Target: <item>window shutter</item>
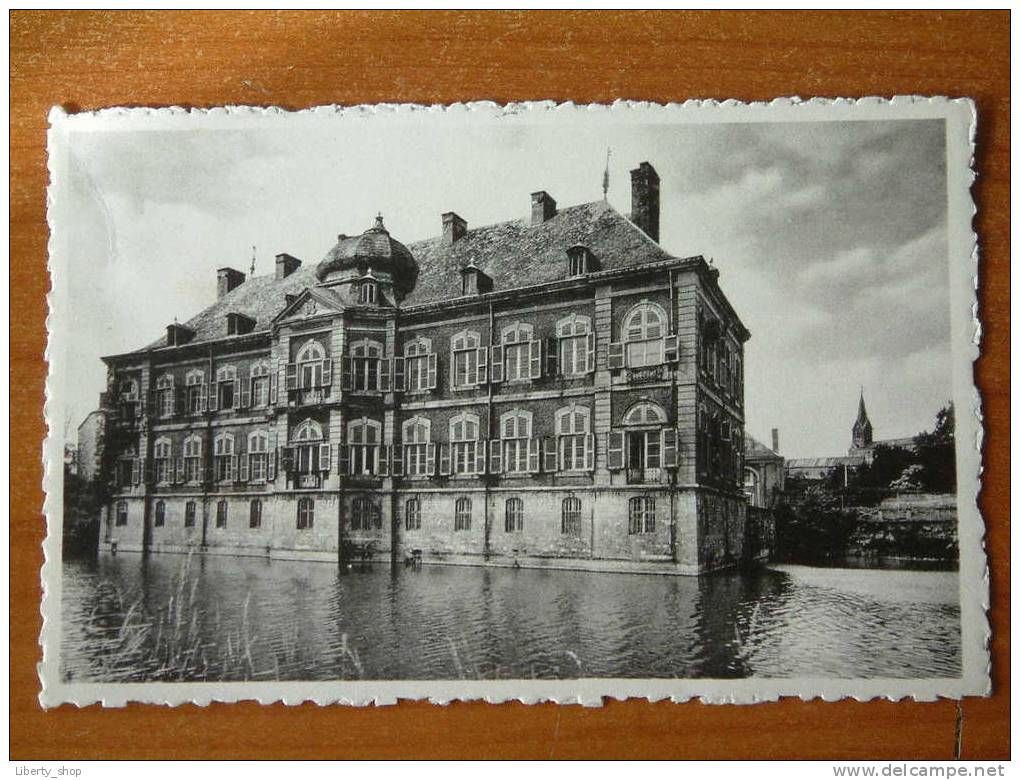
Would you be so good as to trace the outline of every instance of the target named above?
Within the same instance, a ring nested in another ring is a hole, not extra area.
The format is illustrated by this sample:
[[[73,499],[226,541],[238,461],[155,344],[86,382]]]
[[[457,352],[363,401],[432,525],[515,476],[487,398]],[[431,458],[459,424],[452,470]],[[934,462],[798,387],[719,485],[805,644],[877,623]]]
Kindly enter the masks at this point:
[[[490,381],[493,383],[499,383],[503,381],[503,371],[504,365],[503,354],[504,350],[502,345],[493,345],[491,349],[490,374]]]
[[[146,397],[147,402],[146,404],[147,412],[150,416],[155,414],[156,410],[157,392],[153,387],[147,392]]]
[[[502,472],[502,441],[499,439],[493,439],[490,443],[489,451],[490,459],[490,473],[494,474],[498,474]]]
[[[585,470],[590,471],[594,471],[595,455],[595,441],[594,434],[588,433],[585,437]]]
[[[392,364],[391,359],[385,357],[380,359],[378,364],[379,378],[379,387],[381,391],[389,391],[391,388],[390,384],[391,380],[391,376]]]
[[[274,370],[270,376],[269,397],[270,405],[275,406],[278,402],[278,371]]]
[[[608,369],[619,369],[624,367],[624,344],[620,342],[609,343],[608,352]]]
[[[546,376],[553,377],[559,375],[559,339],[556,337],[551,337],[547,339],[546,348]]]
[[[150,459],[142,459],[143,471],[144,480],[146,484],[152,484],[154,481],[154,462]]]
[[[250,378],[247,378],[241,382],[240,399],[240,407],[247,408],[251,406],[251,382]]]
[[[587,350],[586,369],[588,373],[595,372],[595,347],[596,341],[594,332],[589,332],[586,337],[587,341]]]
[[[247,482],[249,479],[249,465],[250,457],[248,454],[240,455],[238,480],[242,482]]]
[[[141,482],[141,464],[139,459],[137,458],[132,459],[132,467],[131,478],[132,484],[137,485]]]
[[[207,404],[207,410],[211,412],[216,411],[218,407],[218,388],[216,383],[207,383],[206,386],[207,390],[206,394]]]
[[[678,441],[677,430],[672,428],[663,428],[660,433],[661,435],[661,460],[663,468],[676,468],[678,465]]]
[[[234,379],[233,409],[239,409],[241,405],[242,388],[240,387],[241,381],[238,377]]]
[[[427,356],[427,388],[433,390],[437,388],[437,354],[432,353]]]
[[[543,471],[547,473],[552,473],[557,471],[557,441],[555,437],[551,436],[543,437],[543,450],[544,456]]]
[[[341,360],[341,390],[352,390],[352,363],[350,357],[343,357]]]
[[[403,356],[397,356],[393,358],[393,390],[399,392],[405,390],[405,364]]]
[[[540,469],[540,452],[541,440],[537,438],[528,439],[528,471],[532,473],[537,473]]]
[[[271,482],[275,480],[276,476],[276,462],[277,454],[274,447],[268,454],[267,461],[267,481]]]
[[[344,474],[348,474],[350,469],[350,454],[348,445],[342,443],[338,445],[338,473],[342,475]]]
[[[486,440],[478,440],[476,448],[476,452],[475,465],[474,469],[477,474],[484,474],[486,471]]]
[[[624,431],[615,430],[609,432],[608,451],[608,468],[611,470],[620,470],[624,468]]]
[[[381,445],[377,447],[377,456],[378,472],[380,476],[388,476],[390,472],[391,449],[391,445]]]
[[[205,382],[198,385],[199,389],[199,410],[205,410],[207,407],[207,402],[208,386]]]
[[[296,363],[288,363],[286,366],[285,383],[286,389],[289,391],[295,390],[299,388],[298,377],[298,368]]]
[[[533,380],[542,376],[542,351],[543,344],[541,339],[537,339],[530,342],[529,350],[530,360],[530,376]]]
[[[403,473],[403,449],[399,442],[392,445],[391,454],[391,472],[393,476],[401,476]]]
[[[483,346],[476,349],[477,375],[477,384],[481,385],[487,383],[488,369],[487,361],[488,355],[488,348]]]
[[[664,359],[666,363],[673,363],[679,361],[679,340],[677,335],[670,335],[665,337],[663,341]]]
[[[440,443],[440,464],[439,469],[441,475],[450,475],[451,471],[451,449],[449,443]]]
[[[176,459],[176,483],[183,483],[185,474],[184,473],[184,459],[180,457]]]
[[[333,362],[331,358],[327,358],[322,361],[322,377],[321,382],[323,387],[329,387],[332,383],[332,374]]]
[[[185,394],[185,388],[177,387],[171,391],[171,395],[172,401],[170,410],[170,414],[173,415],[181,414],[186,411]]]
[[[237,455],[232,455],[227,460],[227,473],[226,475],[227,481],[233,481],[234,477],[237,472]]]
[[[428,476],[435,476],[436,472],[436,443],[430,441],[426,446],[426,472]]]
[[[284,446],[280,448],[281,468],[284,472],[291,472],[294,468],[294,455],[293,448],[289,446]]]
[[[331,469],[330,459],[331,447],[329,443],[321,443],[319,446],[319,470],[325,472]]]

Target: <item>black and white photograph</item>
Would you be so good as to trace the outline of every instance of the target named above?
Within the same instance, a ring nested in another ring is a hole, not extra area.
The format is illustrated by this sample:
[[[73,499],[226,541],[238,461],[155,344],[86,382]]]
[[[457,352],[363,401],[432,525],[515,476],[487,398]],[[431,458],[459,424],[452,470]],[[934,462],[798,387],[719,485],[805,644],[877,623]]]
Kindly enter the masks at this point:
[[[987,693],[987,588],[979,509],[980,401],[971,376],[977,345],[971,156],[973,106],[966,100],[903,99],[575,106],[570,104],[325,107],[309,111],[124,109],[50,117],[50,318],[42,703],[319,700],[320,704],[472,699],[598,703],[605,696],[748,703],[785,696],[929,698]]]

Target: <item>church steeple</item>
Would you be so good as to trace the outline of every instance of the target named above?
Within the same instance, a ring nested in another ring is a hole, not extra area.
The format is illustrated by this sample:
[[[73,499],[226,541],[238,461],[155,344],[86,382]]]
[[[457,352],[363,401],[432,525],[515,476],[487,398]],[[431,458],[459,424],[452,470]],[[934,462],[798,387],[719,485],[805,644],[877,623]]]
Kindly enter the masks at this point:
[[[858,413],[857,418],[852,428],[852,441],[851,450],[863,449],[871,445],[873,440],[873,432],[872,425],[868,417],[863,392],[863,388],[861,388]]]

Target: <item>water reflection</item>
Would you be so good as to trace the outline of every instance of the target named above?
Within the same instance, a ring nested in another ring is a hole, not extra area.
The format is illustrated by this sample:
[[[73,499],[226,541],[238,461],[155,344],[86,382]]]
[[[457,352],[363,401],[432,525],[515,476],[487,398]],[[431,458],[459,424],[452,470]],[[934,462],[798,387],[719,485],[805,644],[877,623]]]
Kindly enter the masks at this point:
[[[952,677],[960,675],[958,580],[955,572],[885,571],[787,566],[699,578],[432,566],[417,571],[377,566],[341,577],[331,565],[238,558],[123,555],[64,564],[62,670],[66,680],[558,678],[595,677]]]

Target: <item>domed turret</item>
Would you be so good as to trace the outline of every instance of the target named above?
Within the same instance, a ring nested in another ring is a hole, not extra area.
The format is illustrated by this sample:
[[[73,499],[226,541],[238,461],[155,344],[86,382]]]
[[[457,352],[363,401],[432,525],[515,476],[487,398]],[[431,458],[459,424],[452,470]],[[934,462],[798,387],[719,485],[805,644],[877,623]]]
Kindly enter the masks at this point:
[[[414,288],[418,274],[418,265],[411,253],[404,245],[392,238],[386,229],[381,214],[376,217],[375,225],[358,236],[338,235],[338,242],[327,254],[316,270],[316,275],[320,282],[337,282],[352,281],[360,277],[369,269],[381,283],[391,283],[398,298],[402,298]]]

